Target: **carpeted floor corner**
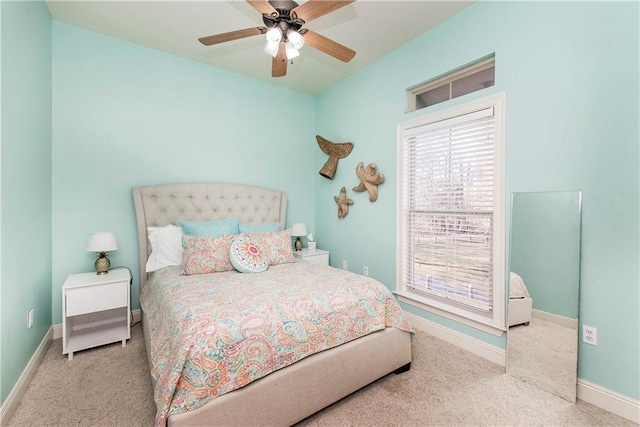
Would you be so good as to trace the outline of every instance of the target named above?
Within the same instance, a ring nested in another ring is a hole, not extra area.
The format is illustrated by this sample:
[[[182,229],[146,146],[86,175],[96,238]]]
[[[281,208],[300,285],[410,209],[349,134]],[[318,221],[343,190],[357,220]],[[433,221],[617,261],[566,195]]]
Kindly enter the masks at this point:
[[[53,341],[9,424],[11,426],[68,426],[72,425],[95,426],[152,426],[155,415],[152,385],[148,369],[141,325],[139,324],[131,328],[131,338],[124,349],[119,342],[75,353],[73,360],[69,361],[62,353],[62,340],[58,339]]]

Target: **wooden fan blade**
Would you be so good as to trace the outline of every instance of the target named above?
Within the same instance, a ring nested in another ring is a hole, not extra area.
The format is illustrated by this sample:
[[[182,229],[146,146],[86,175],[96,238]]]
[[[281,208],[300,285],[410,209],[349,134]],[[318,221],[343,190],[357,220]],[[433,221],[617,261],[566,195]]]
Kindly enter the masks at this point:
[[[273,58],[272,65],[272,77],[281,77],[286,75],[287,67],[287,60],[285,48],[285,43],[281,41],[278,51],[277,55]]]
[[[307,23],[322,16],[349,4],[356,0],[343,0],[339,1],[329,0],[308,0],[308,1],[299,6],[296,7],[290,12]]]
[[[279,15],[275,8],[266,0],[247,0],[247,2],[259,12],[262,14],[265,14],[277,17]]]
[[[356,52],[353,50],[313,31],[308,29],[304,34],[305,45],[308,45],[329,55],[343,62],[349,62],[355,56]]]
[[[202,37],[198,39],[202,44],[207,46],[220,43],[238,39],[257,35],[262,34],[264,27],[251,27],[253,28],[248,28],[215,35],[210,36]]]

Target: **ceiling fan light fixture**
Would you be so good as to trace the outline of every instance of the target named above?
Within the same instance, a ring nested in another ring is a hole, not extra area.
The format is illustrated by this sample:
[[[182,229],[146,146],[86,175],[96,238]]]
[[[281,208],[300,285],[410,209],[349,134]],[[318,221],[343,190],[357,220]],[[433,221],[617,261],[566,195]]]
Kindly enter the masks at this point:
[[[293,30],[290,29],[287,33],[287,40],[291,43],[294,48],[299,50],[303,47],[304,43],[304,36],[297,31]]]
[[[262,15],[263,25],[197,38],[199,42],[205,46],[209,46],[258,35],[264,35],[266,43],[263,49],[272,56],[271,77],[282,77],[286,75],[288,61],[301,55],[299,50],[306,44],[317,50],[344,62],[348,62],[356,55],[355,51],[315,32],[302,27],[306,24],[351,3],[356,0],[303,0],[300,5],[297,0],[246,0],[247,3]]]
[[[282,39],[283,34],[281,29],[278,27],[271,27],[266,33],[266,39],[268,43],[270,42],[279,43]]]
[[[286,42],[285,44],[285,48],[286,56],[288,60],[292,60],[300,55],[299,50],[290,42]]]

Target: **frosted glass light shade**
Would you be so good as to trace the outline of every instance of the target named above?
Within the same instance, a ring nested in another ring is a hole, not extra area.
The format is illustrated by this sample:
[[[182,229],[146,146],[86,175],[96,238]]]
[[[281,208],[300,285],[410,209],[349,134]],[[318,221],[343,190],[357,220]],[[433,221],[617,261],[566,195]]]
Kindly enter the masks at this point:
[[[267,42],[272,42],[279,43],[282,39],[282,34],[283,34],[281,29],[277,27],[271,27],[266,33],[266,38]]]
[[[291,42],[286,42],[285,45],[285,50],[286,56],[288,60],[291,60],[298,57],[300,55],[299,50],[295,48]]]
[[[91,252],[108,252],[118,250],[118,245],[116,233],[104,232],[99,233],[91,233],[86,247],[86,251]]]
[[[277,55],[279,48],[279,42],[275,42],[267,41],[266,46],[265,44],[264,50],[273,57]]]
[[[308,235],[307,234],[307,229],[305,224],[303,223],[293,223],[291,227],[291,235],[295,237],[299,237]]]
[[[292,45],[295,49],[301,49],[304,44],[304,37],[298,32],[293,30],[289,30],[287,33],[287,39]]]

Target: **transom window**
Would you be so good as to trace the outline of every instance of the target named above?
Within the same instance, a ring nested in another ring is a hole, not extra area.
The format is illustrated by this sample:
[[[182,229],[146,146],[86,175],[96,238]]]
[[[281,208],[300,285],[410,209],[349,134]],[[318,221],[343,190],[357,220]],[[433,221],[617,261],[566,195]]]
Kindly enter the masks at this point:
[[[504,214],[504,93],[399,124],[398,132],[398,155],[401,187],[398,200],[398,233],[397,293],[420,303],[504,330],[505,261]]]
[[[495,55],[491,55],[459,68],[448,72],[444,74],[412,88],[408,89],[408,112],[414,111],[452,99],[496,85],[495,84]]]

